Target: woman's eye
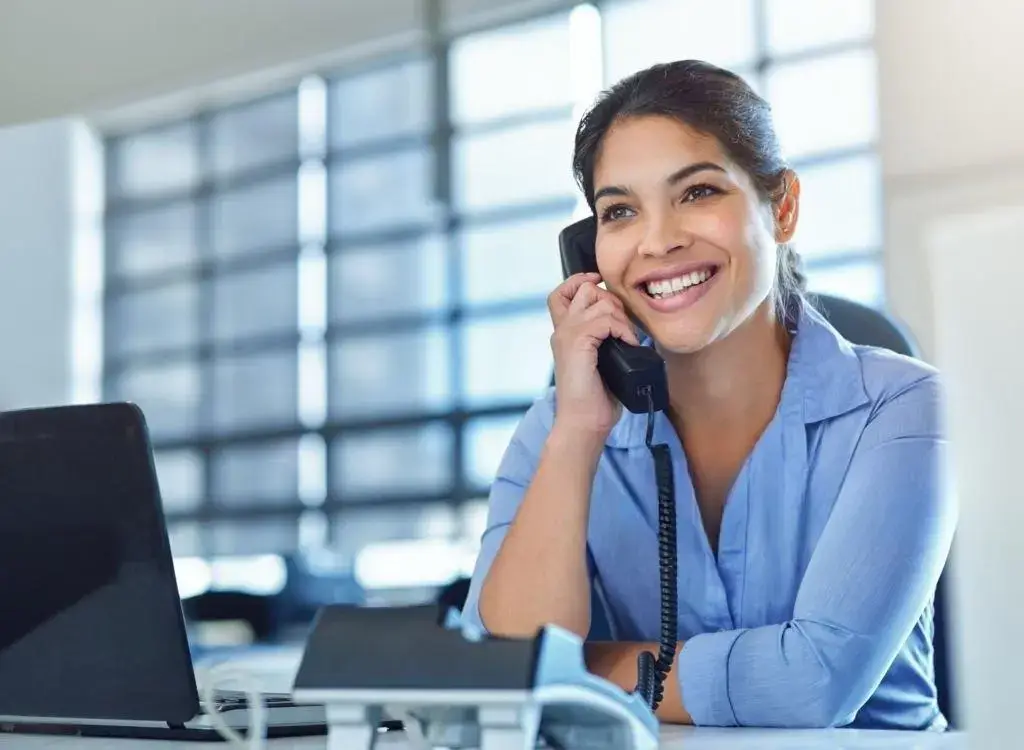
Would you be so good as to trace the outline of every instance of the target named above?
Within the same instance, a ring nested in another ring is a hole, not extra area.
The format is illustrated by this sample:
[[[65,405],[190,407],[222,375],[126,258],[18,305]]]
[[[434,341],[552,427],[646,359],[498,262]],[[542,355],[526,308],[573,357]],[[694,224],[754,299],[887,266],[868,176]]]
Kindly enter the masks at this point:
[[[713,186],[705,184],[691,186],[685,193],[683,197],[684,201],[691,202],[711,197],[720,193],[718,189]]]
[[[632,210],[628,206],[620,205],[614,205],[607,208],[602,212],[601,217],[603,222],[620,220],[629,216]]]

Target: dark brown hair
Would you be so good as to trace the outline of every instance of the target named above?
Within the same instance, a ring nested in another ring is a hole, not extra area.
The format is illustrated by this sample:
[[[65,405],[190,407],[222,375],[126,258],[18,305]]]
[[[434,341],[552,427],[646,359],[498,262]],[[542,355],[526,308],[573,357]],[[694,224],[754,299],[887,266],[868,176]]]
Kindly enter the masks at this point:
[[[788,166],[782,155],[772,120],[770,106],[738,75],[701,61],[686,60],[655,65],[630,76],[603,93],[581,120],[576,133],[572,173],[594,212],[594,168],[604,136],[612,125],[624,117],[665,116],[674,118],[702,133],[715,137],[731,159],[749,174],[761,198],[767,202],[773,202],[785,195]],[[789,244],[782,244],[779,249],[777,269],[778,302],[784,311],[791,299],[804,293],[806,284],[798,254]]]

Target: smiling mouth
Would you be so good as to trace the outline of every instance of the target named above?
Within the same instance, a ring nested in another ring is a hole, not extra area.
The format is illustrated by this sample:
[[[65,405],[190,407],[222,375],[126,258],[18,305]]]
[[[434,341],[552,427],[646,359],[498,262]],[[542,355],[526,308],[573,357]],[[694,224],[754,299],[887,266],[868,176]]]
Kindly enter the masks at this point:
[[[720,267],[715,264],[710,266],[671,278],[652,281],[640,284],[636,287],[646,295],[655,299],[667,299],[684,293],[705,284],[717,274]]]

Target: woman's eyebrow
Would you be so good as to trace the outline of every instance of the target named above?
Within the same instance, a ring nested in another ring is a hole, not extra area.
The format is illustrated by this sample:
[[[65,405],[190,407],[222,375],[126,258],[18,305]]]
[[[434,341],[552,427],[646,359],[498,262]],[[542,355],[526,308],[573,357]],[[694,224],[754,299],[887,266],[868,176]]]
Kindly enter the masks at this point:
[[[702,161],[685,166],[670,174],[666,181],[669,185],[675,185],[697,173],[704,171],[714,171],[725,173],[725,169],[716,163],[708,161]],[[602,187],[595,192],[594,201],[606,196],[616,196],[621,197],[629,195],[630,191],[626,187],[615,185]]]

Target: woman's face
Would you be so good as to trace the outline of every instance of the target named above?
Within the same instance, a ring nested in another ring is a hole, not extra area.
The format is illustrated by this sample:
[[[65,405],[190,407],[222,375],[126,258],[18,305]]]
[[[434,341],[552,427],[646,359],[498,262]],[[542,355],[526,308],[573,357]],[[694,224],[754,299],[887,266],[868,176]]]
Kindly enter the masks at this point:
[[[669,117],[649,116],[619,120],[607,132],[595,165],[594,182],[598,228],[596,250],[599,270],[608,289],[620,297],[641,325],[666,352],[691,353],[727,336],[769,298],[776,278],[777,243],[787,241],[795,227],[797,190],[793,187],[776,208],[764,204],[748,175],[728,158],[715,138],[699,133]]]

